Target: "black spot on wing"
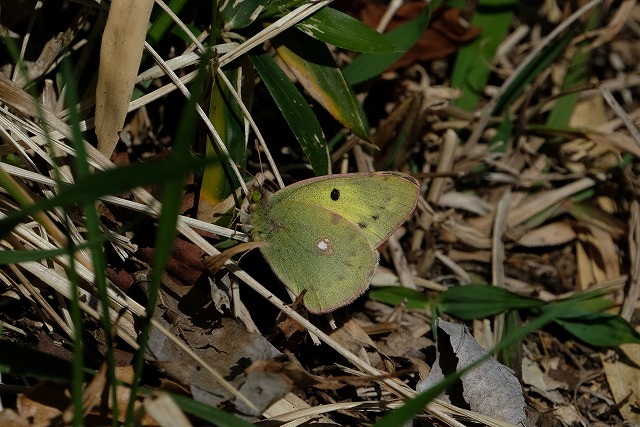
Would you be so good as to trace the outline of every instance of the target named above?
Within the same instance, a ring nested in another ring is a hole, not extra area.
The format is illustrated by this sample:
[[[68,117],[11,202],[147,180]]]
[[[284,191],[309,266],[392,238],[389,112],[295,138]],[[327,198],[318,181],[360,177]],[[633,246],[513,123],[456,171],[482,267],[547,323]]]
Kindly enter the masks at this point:
[[[330,196],[333,201],[337,201],[340,197],[340,190],[336,188],[335,188],[331,191]]]
[[[358,226],[362,229],[366,229],[367,227],[367,223],[363,221],[359,221],[361,222],[358,222]]]

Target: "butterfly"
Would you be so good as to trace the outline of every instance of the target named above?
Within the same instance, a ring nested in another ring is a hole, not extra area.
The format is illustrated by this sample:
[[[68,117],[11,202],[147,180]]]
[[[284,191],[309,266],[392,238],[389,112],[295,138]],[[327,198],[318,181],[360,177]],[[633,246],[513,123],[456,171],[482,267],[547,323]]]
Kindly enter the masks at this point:
[[[250,233],[254,241],[267,243],[259,248],[262,254],[280,280],[296,295],[306,291],[302,302],[311,313],[326,313],[351,303],[367,290],[379,262],[378,247],[409,218],[416,206],[419,193],[419,181],[408,175],[396,172],[372,172],[344,174],[312,178],[296,183],[264,197],[253,206],[249,217]]]

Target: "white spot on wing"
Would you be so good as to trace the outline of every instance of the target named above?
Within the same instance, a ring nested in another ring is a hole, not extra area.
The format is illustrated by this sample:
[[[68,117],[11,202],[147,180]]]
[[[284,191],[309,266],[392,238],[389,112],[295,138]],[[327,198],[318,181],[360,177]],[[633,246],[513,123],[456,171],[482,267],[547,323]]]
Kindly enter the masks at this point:
[[[326,237],[322,238],[316,242],[316,248],[319,254],[324,255],[332,255],[334,254],[334,250],[333,245],[330,238],[329,237]]]

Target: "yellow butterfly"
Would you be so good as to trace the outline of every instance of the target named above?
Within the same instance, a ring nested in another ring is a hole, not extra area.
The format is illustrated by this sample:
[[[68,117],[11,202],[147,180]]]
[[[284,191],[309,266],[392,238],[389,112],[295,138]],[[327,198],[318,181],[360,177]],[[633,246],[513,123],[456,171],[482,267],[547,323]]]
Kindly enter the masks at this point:
[[[378,247],[409,218],[416,206],[419,193],[419,184],[413,177],[397,172],[374,172],[370,173],[354,173],[313,178],[288,186],[261,200],[253,208],[249,221],[253,240],[267,242],[260,250],[263,255],[281,281],[296,295],[306,290],[303,302],[309,311],[315,313],[329,312],[352,302],[367,290],[379,262]]]

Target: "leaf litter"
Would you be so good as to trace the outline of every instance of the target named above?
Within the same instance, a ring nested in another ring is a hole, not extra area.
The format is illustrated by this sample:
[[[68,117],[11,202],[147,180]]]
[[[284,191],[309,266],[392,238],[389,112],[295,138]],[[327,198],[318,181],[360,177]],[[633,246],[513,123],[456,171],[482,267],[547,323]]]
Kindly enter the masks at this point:
[[[637,307],[640,285],[638,182],[639,155],[637,88],[640,81],[636,68],[640,9],[633,0],[602,8],[596,29],[574,35],[570,49],[532,78],[508,107],[512,120],[487,113],[504,91],[507,79],[520,73],[532,52],[545,47],[546,23],[584,23],[580,10],[547,2],[533,13],[518,11],[494,62],[492,79],[479,91],[485,103],[470,113],[454,106],[460,89],[448,87],[452,51],[483,34],[473,26],[455,23],[470,11],[450,9],[434,17],[433,30],[454,28],[443,43],[427,39],[366,89],[368,110],[381,152],[371,159],[357,143],[343,153],[358,164],[373,163],[377,169],[400,169],[409,162],[418,168],[424,196],[415,215],[381,253],[385,268],[374,281],[377,286],[405,284],[434,296],[444,287],[476,283],[497,284],[513,292],[554,302],[583,290],[608,287],[612,310],[637,327]],[[322,419],[348,425],[369,424],[434,374],[443,360],[442,334],[435,340],[432,311],[407,309],[409,302],[394,304],[364,298],[332,318],[284,316],[258,296],[237,289],[238,281],[216,274],[211,285],[201,255],[216,253],[204,238],[215,239],[214,233],[199,231],[179,240],[164,279],[149,348],[148,365],[154,376],[147,386],[189,396],[251,419]],[[453,418],[502,426],[482,414],[513,423],[523,419],[500,417],[490,406],[505,399],[527,396],[528,422],[550,418],[565,425],[638,423],[638,342],[609,349],[593,348],[554,325],[527,336],[516,350],[512,373],[494,359],[486,362],[490,368],[469,372],[479,376],[474,385],[489,385],[480,391],[462,381],[460,408],[434,401],[427,411],[433,423],[457,425]],[[59,261],[46,264],[16,264],[2,269],[1,316],[4,338],[52,354],[51,342],[67,350],[73,338],[64,301],[70,289]],[[13,70],[13,83],[3,75],[0,85],[0,100],[10,108],[2,113],[6,154],[29,150],[24,159],[49,160],[37,120],[39,113],[23,89],[24,77]],[[154,251],[151,232],[125,231],[137,244],[121,240],[110,243],[119,256],[109,265],[109,276],[131,308],[144,301],[144,286]],[[38,393],[69,397],[69,389],[61,384],[31,382],[16,395],[16,405],[0,412],[0,419],[19,425],[46,425],[69,410],[69,401],[34,401]],[[131,116],[127,130],[136,148],[118,152],[113,158],[129,162],[161,153],[170,140],[164,136],[156,105],[148,104],[143,132]],[[546,114],[556,108],[574,49],[584,49],[592,58],[581,87],[568,89],[578,95],[564,129],[544,125]],[[39,61],[25,63],[31,79],[44,76],[71,38],[86,37],[85,27],[75,22],[62,34],[40,41]],[[461,334],[474,350],[460,350],[459,362],[499,343],[505,320],[497,318],[471,321],[472,331]],[[59,236],[28,223],[3,243],[3,250],[48,248]],[[133,314],[120,319],[118,351],[124,353],[118,375],[128,373],[136,330]],[[98,323],[86,318],[89,332],[87,363],[97,369],[103,365],[101,346],[109,337],[100,336]],[[85,386],[88,415],[112,405],[94,388],[104,384],[104,370]],[[129,210],[105,203],[104,218],[118,227],[135,219]],[[353,15],[378,19],[381,5],[366,1],[349,6]],[[48,115],[55,143],[70,135],[67,122]],[[393,27],[417,14],[419,2],[412,2],[386,26]],[[269,280],[259,259],[250,253],[240,261],[241,268],[262,268],[261,281]],[[25,183],[33,200],[42,197],[42,190],[30,178],[11,175]],[[252,406],[225,387],[205,365],[224,377]],[[97,303],[86,290],[85,312],[96,317]],[[110,167],[109,160],[91,151],[91,161],[95,166]],[[45,178],[53,178],[27,160],[20,166]],[[214,304],[212,287],[223,293],[230,303]],[[152,206],[151,197],[139,192],[136,199]],[[14,209],[13,201],[3,195],[5,210]],[[286,301],[287,296],[274,286],[269,290]],[[496,386],[497,378],[509,378],[508,386]],[[135,399],[151,408],[151,401],[141,395]],[[186,203],[181,212],[188,216],[193,206]],[[82,217],[71,218],[82,231]],[[57,353],[70,360],[69,351]]]

